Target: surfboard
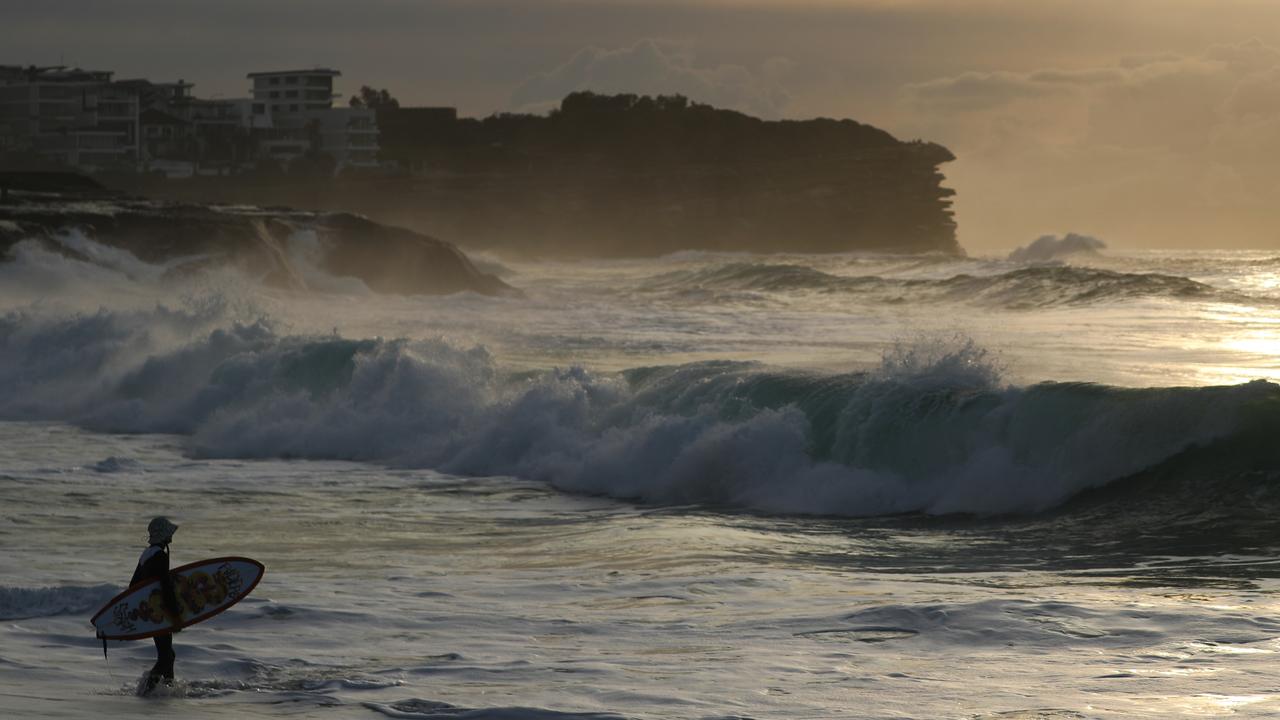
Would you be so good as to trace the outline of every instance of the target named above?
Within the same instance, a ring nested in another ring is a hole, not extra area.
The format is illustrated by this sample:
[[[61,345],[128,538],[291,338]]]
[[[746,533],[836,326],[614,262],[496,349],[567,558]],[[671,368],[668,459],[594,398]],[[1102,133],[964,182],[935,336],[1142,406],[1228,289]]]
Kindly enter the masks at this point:
[[[262,578],[266,568],[259,562],[245,557],[220,557],[190,563],[171,570],[175,592],[181,611],[178,622],[171,621],[165,611],[160,581],[158,577],[143,580],[131,586],[104,605],[90,620],[102,640],[138,640],[184,628],[208,620],[236,604],[251,592]]]

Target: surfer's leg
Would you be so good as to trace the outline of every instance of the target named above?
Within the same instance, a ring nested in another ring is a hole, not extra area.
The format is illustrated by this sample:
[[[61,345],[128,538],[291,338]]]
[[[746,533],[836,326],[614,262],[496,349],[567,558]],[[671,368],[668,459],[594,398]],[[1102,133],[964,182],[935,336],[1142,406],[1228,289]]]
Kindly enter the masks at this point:
[[[157,635],[153,638],[157,652],[157,660],[149,672],[146,679],[142,694],[149,694],[162,679],[169,680],[174,679],[174,663],[176,656],[172,648],[172,634]]]
[[[157,662],[152,671],[153,676],[157,675],[169,680],[174,679],[174,665],[176,658],[176,654],[173,649],[173,634],[155,635],[155,642],[157,649]]]
[[[140,694],[146,695],[153,691],[160,679],[165,657],[165,644],[161,637],[167,638],[171,645],[171,636],[154,636],[153,641],[156,646],[157,654],[157,660],[148,673]]]

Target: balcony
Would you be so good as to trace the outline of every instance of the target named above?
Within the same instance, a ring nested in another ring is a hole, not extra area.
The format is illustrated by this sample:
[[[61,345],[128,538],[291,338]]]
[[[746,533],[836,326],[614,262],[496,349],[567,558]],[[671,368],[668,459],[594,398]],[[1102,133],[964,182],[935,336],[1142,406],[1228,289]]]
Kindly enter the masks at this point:
[[[121,152],[132,147],[127,144],[127,137],[122,133],[111,133],[86,132],[75,134],[75,147],[82,149],[91,149],[97,151]]]

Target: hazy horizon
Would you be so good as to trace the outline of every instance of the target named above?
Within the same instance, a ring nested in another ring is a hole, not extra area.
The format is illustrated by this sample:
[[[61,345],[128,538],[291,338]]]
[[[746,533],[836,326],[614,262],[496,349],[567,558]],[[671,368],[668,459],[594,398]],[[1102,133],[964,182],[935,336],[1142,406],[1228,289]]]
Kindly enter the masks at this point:
[[[708,1],[691,3],[483,2],[260,3],[226,2],[212,6],[139,0],[105,6],[74,0],[0,9],[5,64],[64,64],[115,71],[117,76],[194,82],[198,97],[246,97],[250,70],[326,65],[343,71],[337,89],[346,97],[364,84],[387,89],[407,105],[455,105],[463,115],[545,110],[572,90],[684,94],[696,100],[768,118],[848,117],[880,127],[903,139],[921,138],[947,145],[960,159],[943,167],[956,198],[960,243],[972,253],[1001,252],[1049,233],[1079,232],[1097,236],[1116,248],[1280,248],[1280,185],[1271,169],[1280,143],[1280,5],[1255,1],[1141,0],[1118,7],[1103,2],[966,3],[963,9],[939,0],[859,0],[797,3]]]

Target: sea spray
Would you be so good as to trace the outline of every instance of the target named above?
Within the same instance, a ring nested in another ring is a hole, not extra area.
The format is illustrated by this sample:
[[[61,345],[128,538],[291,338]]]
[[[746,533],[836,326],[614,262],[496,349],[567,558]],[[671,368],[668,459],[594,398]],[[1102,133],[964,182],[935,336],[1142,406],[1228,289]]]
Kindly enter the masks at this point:
[[[1021,388],[999,386],[999,370],[983,349],[965,340],[899,346],[873,372],[838,375],[777,370],[751,363],[705,362],[611,374],[571,368],[535,373],[510,374],[484,347],[461,347],[444,340],[361,340],[281,334],[267,321],[237,323],[158,307],[149,313],[106,311],[75,317],[3,316],[0,325],[0,416],[13,420],[64,420],[102,431],[188,434],[190,453],[210,457],[292,457],[360,460],[469,475],[511,475],[544,481],[564,489],[658,503],[706,503],[767,511],[841,515],[872,515],[913,511],[995,513],[1038,511],[1060,504],[1080,491],[1126,477],[1192,448],[1238,432],[1253,406],[1278,394],[1269,382],[1234,387],[1129,389],[1050,383]],[[190,333],[186,342],[157,340],[158,329]]]
[[[1026,246],[1018,248],[1010,253],[1009,260],[1014,262],[1035,263],[1056,262],[1075,257],[1086,256],[1095,256],[1108,247],[1106,243],[1095,237],[1074,233],[1068,233],[1063,236],[1045,235]]]

